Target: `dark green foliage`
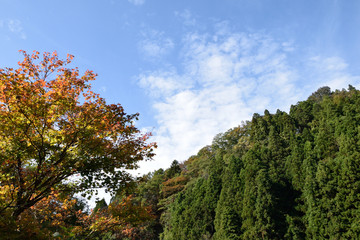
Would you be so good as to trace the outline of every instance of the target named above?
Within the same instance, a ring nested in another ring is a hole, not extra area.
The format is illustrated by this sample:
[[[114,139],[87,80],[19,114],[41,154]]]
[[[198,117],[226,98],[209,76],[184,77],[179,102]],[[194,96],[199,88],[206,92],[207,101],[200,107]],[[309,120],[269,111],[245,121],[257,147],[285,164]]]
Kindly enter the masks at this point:
[[[242,194],[244,186],[243,182],[240,177],[240,171],[243,167],[243,163],[240,158],[237,158],[233,155],[229,156],[224,159],[229,161],[228,167],[224,170],[222,189],[219,200],[217,204],[215,222],[215,227],[216,231],[214,235],[214,239],[238,239],[241,234],[241,214],[243,202],[243,196]]]
[[[222,152],[220,150],[217,155],[209,160],[210,162],[208,174],[205,176],[197,179],[188,184],[186,188],[175,197],[174,202],[170,207],[169,212],[171,217],[169,222],[166,222],[163,237],[165,239],[207,239],[211,237],[215,231],[214,223],[215,215],[215,210],[221,189],[222,175],[222,169],[224,165]]]
[[[96,212],[101,211],[108,208],[108,206],[104,198],[103,199],[96,201],[96,205],[94,209],[93,210],[93,214],[98,213]]]
[[[165,171],[165,177],[168,179],[172,178],[181,173],[181,169],[179,165],[179,162],[176,160],[174,160],[171,165],[170,168]]]
[[[314,101],[316,102],[320,102],[324,97],[328,97],[331,96],[331,89],[329,87],[325,86],[320,88],[309,97],[308,100]]]
[[[215,137],[212,145],[205,147],[182,164],[174,162],[157,183],[157,187],[150,191],[161,203],[162,224],[164,231],[161,235],[161,239],[213,239],[217,240],[228,239],[360,239],[360,96],[360,92],[350,85],[348,90],[331,92],[329,87],[320,88],[305,101],[292,105],[289,114],[278,110],[274,115],[265,110],[264,115],[254,114],[252,120]],[[156,181],[156,175],[153,175],[144,186]]]

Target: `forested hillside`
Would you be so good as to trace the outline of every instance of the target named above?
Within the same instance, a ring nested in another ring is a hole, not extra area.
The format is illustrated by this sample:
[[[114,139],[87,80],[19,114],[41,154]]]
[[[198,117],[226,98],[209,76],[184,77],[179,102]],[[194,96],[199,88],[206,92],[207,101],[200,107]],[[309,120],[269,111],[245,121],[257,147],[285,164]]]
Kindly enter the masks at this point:
[[[274,113],[265,110],[263,115],[255,113],[251,120],[214,137],[212,144],[204,147],[195,155],[183,162],[174,160],[168,169],[160,169],[137,178],[124,171],[118,170],[135,168],[138,161],[151,158],[156,144],[146,142],[150,134],[141,135],[132,120],[137,118],[137,114],[127,115],[120,105],[107,105],[104,99],[92,92],[87,82],[96,78],[92,71],[79,78],[78,69],[67,69],[62,67],[66,62],[58,59],[56,53],[52,55],[45,53],[42,61],[36,65],[39,53],[31,55],[24,53],[25,58],[18,69],[0,69],[2,80],[0,86],[0,212],[0,239],[156,239],[172,240],[227,239],[360,239],[360,91],[349,85],[348,89],[332,91],[327,87],[320,88],[306,100],[291,106],[289,113],[278,110]],[[88,211],[84,200],[79,200],[79,194],[93,193],[96,187],[105,187],[114,194],[109,205],[101,199],[92,211]],[[46,77],[57,70],[58,74],[56,80],[44,81]],[[81,95],[85,98],[83,104],[78,100]],[[78,180],[68,181],[72,177],[82,177]]]
[[[331,92],[329,87],[320,88],[305,101],[292,105],[289,113],[278,110],[274,115],[265,110],[264,115],[254,114],[252,120],[215,137],[212,144],[201,149],[196,156],[191,157],[183,163],[173,162],[172,166],[165,171],[161,169],[143,177],[135,184],[132,193],[138,203],[151,208],[152,213],[155,217],[151,224],[144,225],[138,239],[240,239],[359,239],[360,233],[360,92],[350,85],[348,90]]]

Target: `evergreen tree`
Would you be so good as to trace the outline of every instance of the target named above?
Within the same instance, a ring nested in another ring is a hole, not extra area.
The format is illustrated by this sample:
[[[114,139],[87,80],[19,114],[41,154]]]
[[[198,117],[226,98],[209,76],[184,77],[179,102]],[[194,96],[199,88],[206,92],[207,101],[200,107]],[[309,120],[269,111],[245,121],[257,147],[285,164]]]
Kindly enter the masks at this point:
[[[162,215],[164,230],[161,239],[212,239],[216,240],[229,239],[358,239],[360,235],[360,143],[360,92],[350,85],[348,90],[331,92],[329,87],[321,88],[307,99],[292,106],[289,114],[278,110],[274,115],[265,109],[264,115],[254,114],[252,121],[216,136],[211,146],[206,146],[182,165],[181,170],[173,171],[178,165],[174,163],[165,173],[170,174],[162,180],[160,191],[163,210]],[[179,185],[182,178],[187,180]]]

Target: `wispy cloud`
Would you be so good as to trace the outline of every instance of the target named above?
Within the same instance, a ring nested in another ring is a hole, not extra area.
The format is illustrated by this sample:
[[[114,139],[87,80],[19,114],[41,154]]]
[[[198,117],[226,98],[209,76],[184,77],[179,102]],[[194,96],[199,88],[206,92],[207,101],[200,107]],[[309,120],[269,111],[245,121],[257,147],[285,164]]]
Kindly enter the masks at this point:
[[[22,22],[20,20],[16,19],[11,19],[4,21],[5,20],[0,21],[0,27],[3,27],[5,25],[7,26],[8,30],[14,34],[18,35],[20,38],[25,40],[27,37],[24,30],[23,31]]]
[[[141,35],[143,35],[143,39],[138,43],[139,50],[144,57],[149,60],[156,60],[162,57],[167,54],[173,49],[174,45],[173,40],[170,38],[165,36],[164,32],[160,32],[155,30],[148,30]]]
[[[249,119],[252,113],[260,111],[272,106],[282,107],[286,103],[296,99],[296,88],[294,84],[295,75],[286,62],[286,57],[283,52],[282,46],[266,36],[226,33],[219,33],[212,36],[190,33],[184,38],[183,63],[184,69],[173,69],[169,71],[159,71],[140,76],[139,81],[140,86],[147,90],[154,99],[153,106],[157,113],[156,117],[159,126],[155,131],[155,139],[159,146],[156,159],[159,167],[167,167],[169,162],[174,159],[184,160],[203,146],[210,143],[215,135],[239,124],[243,120]],[[277,98],[273,98],[276,94]]]
[[[296,50],[292,43],[279,41],[266,34],[254,33],[235,33],[219,27],[219,31],[213,34],[188,33],[183,40],[184,45],[181,53],[182,59],[182,68],[173,67],[166,71],[160,70],[140,75],[138,83],[152,97],[158,125],[154,132],[154,139],[158,144],[156,162],[148,162],[141,165],[145,172],[161,167],[167,168],[172,160],[185,160],[204,146],[211,143],[214,136],[240,124],[242,120],[249,120],[254,112],[262,113],[266,108],[272,112],[277,109],[288,110],[290,105],[304,98],[321,86],[328,85],[333,88],[346,87],[349,83],[357,86],[359,82],[359,77],[348,74],[346,63],[340,58],[331,58],[313,57],[300,66],[291,66],[288,56]],[[306,73],[312,73],[313,79],[309,79]]]
[[[137,6],[140,6],[144,4],[145,2],[145,0],[128,0],[129,2]]]
[[[198,23],[197,22],[195,18],[192,14],[188,9],[183,10],[185,11],[175,11],[175,16],[181,19],[184,25],[187,26],[194,26]]]
[[[307,64],[307,68],[308,72],[307,73],[308,77],[314,79],[318,80],[313,82],[316,84],[316,87],[327,86],[334,90],[337,89],[346,88],[349,84],[353,85],[357,87],[360,83],[360,76],[350,74],[348,68],[348,64],[342,58],[338,57],[327,57],[315,56],[310,58]]]

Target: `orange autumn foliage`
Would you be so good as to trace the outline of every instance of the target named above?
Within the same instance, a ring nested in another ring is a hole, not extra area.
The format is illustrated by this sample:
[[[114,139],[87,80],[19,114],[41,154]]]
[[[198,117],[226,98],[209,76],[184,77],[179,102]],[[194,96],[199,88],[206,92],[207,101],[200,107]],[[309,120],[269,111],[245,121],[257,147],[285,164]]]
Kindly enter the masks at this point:
[[[105,100],[91,90],[91,86],[89,82],[95,80],[96,74],[91,71],[86,71],[81,77],[78,68],[67,68],[74,57],[70,55],[64,60],[59,59],[57,53],[44,53],[41,60],[39,51],[30,55],[22,51],[25,60],[19,62],[19,69],[5,68],[0,70],[0,198],[0,214],[8,215],[16,220],[25,212],[56,193],[66,191],[70,188],[72,192],[89,191],[95,187],[107,187],[109,191],[116,191],[129,177],[124,169],[137,168],[137,161],[149,159],[153,156],[153,148],[157,146],[152,143],[147,143],[150,133],[143,134],[133,125],[139,114],[126,114],[121,104],[107,104]],[[77,183],[70,185],[66,182],[73,176],[77,176]]]

